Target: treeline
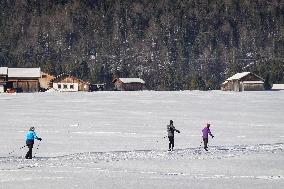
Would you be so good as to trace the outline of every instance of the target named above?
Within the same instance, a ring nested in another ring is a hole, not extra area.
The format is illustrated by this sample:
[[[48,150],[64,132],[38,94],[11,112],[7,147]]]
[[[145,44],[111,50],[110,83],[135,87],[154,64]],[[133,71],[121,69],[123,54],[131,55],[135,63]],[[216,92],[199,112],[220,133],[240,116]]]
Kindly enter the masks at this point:
[[[19,67],[41,67],[43,71],[56,75],[64,72],[68,72],[82,79],[95,83],[105,83],[110,84],[114,77],[139,77],[145,80],[148,88],[154,90],[219,89],[221,84],[224,80],[237,72],[250,71],[255,73],[266,79],[268,89],[271,83],[284,83],[284,1],[279,0],[137,0],[0,0],[0,66]]]

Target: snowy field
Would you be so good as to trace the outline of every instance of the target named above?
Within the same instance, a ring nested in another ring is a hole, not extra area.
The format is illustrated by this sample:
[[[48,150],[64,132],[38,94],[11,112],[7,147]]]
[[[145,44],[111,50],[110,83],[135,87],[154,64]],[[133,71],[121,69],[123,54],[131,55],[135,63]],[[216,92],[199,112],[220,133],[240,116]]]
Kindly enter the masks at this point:
[[[211,91],[206,92],[194,91],[164,92],[145,91],[139,92],[106,92],[82,93],[45,93],[23,94],[0,94],[0,189],[44,188],[62,189],[79,188],[126,189],[141,188],[145,189],[200,188],[228,188],[232,189],[249,188],[255,189],[284,188],[284,91],[262,92],[233,92]],[[31,160],[24,159],[27,148],[19,149],[25,144],[25,135],[31,125],[35,127],[38,135],[44,139],[40,142],[36,140],[33,151],[35,158]],[[174,122],[175,127],[182,132],[175,137],[175,151],[167,153],[168,143],[166,136],[166,126],[171,118]],[[208,121],[212,124],[211,131],[215,135],[215,139],[209,139],[209,151],[205,152],[201,146],[201,131]]]

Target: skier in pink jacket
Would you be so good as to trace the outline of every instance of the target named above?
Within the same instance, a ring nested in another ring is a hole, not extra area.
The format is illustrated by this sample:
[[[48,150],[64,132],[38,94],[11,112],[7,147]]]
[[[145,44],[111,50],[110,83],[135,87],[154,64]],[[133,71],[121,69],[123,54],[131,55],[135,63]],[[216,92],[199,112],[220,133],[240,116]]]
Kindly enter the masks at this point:
[[[208,145],[207,147],[208,141],[208,134],[213,138],[214,137],[211,132],[210,129],[210,125],[208,122],[207,125],[202,131],[203,134],[203,138],[204,148],[207,152],[208,150]]]

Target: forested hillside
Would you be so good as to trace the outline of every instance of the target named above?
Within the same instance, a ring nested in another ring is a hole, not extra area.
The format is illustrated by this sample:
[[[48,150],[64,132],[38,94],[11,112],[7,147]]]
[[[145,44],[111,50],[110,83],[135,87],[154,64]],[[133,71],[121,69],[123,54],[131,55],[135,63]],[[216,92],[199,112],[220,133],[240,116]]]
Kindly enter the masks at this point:
[[[41,67],[43,71],[56,75],[64,72],[68,72],[82,79],[88,80],[94,83],[110,83],[113,77],[139,77],[145,80],[148,88],[154,90],[219,89],[222,82],[228,77],[237,72],[250,71],[264,78],[270,83],[279,83],[284,82],[284,0],[278,0],[0,0],[0,66],[19,67]]]

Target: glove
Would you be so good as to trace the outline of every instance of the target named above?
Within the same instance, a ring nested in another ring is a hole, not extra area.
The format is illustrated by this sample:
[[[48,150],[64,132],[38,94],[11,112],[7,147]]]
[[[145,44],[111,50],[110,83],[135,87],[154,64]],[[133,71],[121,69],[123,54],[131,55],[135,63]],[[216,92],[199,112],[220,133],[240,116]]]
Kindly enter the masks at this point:
[[[181,132],[179,130],[175,130],[179,133]]]
[[[42,138],[38,138],[39,141],[42,141]]]
[[[213,138],[214,138],[213,134],[212,137]]]

